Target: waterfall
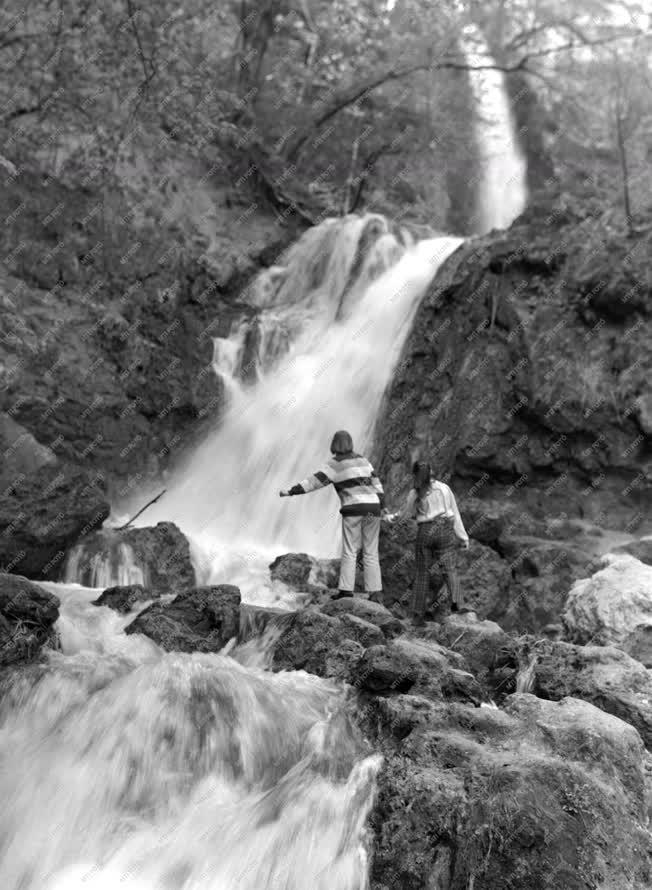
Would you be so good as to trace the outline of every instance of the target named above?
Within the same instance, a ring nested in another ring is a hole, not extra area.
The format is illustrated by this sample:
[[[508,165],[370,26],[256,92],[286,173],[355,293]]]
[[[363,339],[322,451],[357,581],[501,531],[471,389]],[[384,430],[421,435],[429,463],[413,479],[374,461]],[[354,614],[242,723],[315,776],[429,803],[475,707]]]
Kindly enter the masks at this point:
[[[117,540],[110,530],[100,532],[105,543],[100,550],[96,541],[96,551],[90,550],[86,544],[82,543],[73,548],[66,561],[64,573],[66,583],[78,582],[96,588],[105,588],[117,585],[134,585],[139,584],[145,586],[149,585],[149,574],[146,566],[138,566],[132,547],[126,543]]]
[[[141,635],[126,636],[122,629],[132,618],[89,604],[98,591],[74,586],[43,584],[63,601],[58,626],[63,651],[50,653],[47,672],[18,672],[1,700],[0,715],[3,767],[0,773],[0,886],[5,890],[275,890],[367,890],[366,818],[371,807],[380,757],[366,754],[348,719],[343,691],[333,684],[302,672],[268,673],[259,668],[250,643],[225,655],[165,653]]]
[[[505,74],[501,71],[482,66],[489,66],[495,63],[478,29],[470,25],[464,29],[467,62],[478,69],[470,72],[470,80],[477,106],[476,129],[481,158],[481,167],[477,177],[478,195],[476,206],[477,231],[482,234],[497,228],[506,228],[524,210],[527,196],[526,178],[527,170],[525,158],[519,146],[505,84]]]
[[[197,575],[208,580],[233,580],[236,564],[254,553],[264,553],[267,562],[281,551],[298,550],[325,557],[337,554],[339,530],[339,501],[332,487],[310,495],[281,501],[277,493],[317,470],[328,456],[332,432],[343,427],[351,431],[357,451],[370,450],[378,408],[420,301],[440,265],[463,240],[451,237],[432,238],[412,245],[381,216],[369,215],[326,221],[308,231],[288,252],[282,270],[273,269],[273,282],[264,273],[251,289],[250,302],[261,307],[254,323],[264,334],[253,349],[256,372],[253,384],[237,374],[241,363],[226,358],[242,352],[241,346],[218,345],[215,369],[224,379],[230,403],[220,423],[167,484],[167,494],[137,521],[145,526],[166,518],[175,522],[193,540],[196,553],[204,541],[207,569]],[[234,342],[243,344],[242,321],[235,323]]]
[[[217,655],[166,653],[144,636],[123,633],[132,618],[92,604],[98,589],[71,584],[42,584],[62,600],[57,628],[61,649],[47,653],[47,668],[12,672],[5,678],[0,699],[0,887],[4,890],[301,890],[368,890],[367,823],[382,758],[369,752],[348,716],[349,699],[342,687],[302,672],[270,673],[268,644],[280,633],[277,613],[245,610],[241,637]],[[315,555],[336,555],[339,534],[338,499],[332,489],[281,501],[277,493],[320,467],[335,429],[348,428],[359,451],[369,452],[380,405],[419,304],[442,262],[461,244],[461,238],[441,237],[415,242],[377,213],[327,220],[305,233],[274,266],[256,279],[246,295],[249,310],[235,321],[229,337],[214,339],[214,371],[222,380],[228,404],[214,431],[174,470],[165,495],[136,521],[140,527],[171,519],[189,536],[199,582],[226,581],[240,585],[250,602],[261,600],[269,561],[283,550],[304,550]],[[83,543],[69,556],[67,579],[103,586],[148,581],[143,569],[109,532],[99,544],[110,552],[86,552]],[[503,182],[504,159],[487,152],[484,228],[509,222],[524,195],[513,170]],[[490,127],[507,130],[506,102]]]

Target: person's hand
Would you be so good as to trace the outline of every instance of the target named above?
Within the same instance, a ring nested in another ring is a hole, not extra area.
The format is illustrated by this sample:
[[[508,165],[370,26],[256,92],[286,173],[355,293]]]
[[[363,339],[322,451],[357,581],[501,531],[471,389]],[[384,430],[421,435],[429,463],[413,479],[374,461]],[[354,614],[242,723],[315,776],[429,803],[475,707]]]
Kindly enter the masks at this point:
[[[380,515],[381,521],[385,521],[390,523],[394,521],[394,514],[393,514],[386,510],[382,510]]]
[[[279,496],[282,497],[286,497],[290,496],[290,494],[289,490],[285,489],[284,489],[279,492]]]

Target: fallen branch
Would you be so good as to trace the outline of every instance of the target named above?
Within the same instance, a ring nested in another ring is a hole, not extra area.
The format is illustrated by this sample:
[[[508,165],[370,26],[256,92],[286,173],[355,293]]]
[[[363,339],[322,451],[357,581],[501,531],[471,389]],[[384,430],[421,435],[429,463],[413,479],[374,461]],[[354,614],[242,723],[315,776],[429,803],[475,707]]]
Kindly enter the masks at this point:
[[[166,489],[164,489],[155,497],[151,500],[123,525],[115,529],[116,531],[120,531],[125,529],[137,518],[150,506],[154,503],[157,502],[166,491]]]

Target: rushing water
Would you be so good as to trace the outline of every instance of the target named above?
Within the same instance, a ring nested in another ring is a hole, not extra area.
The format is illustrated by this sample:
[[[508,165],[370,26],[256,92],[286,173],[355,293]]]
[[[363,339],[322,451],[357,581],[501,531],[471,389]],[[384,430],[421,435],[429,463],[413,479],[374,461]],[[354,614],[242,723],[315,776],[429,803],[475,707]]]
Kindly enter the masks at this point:
[[[274,288],[263,278],[251,295],[262,308],[257,320],[257,349],[247,357],[242,323],[237,325],[231,340],[216,343],[216,370],[227,381],[230,404],[218,427],[176,473],[162,499],[139,518],[143,525],[170,518],[192,538],[199,550],[203,540],[215,578],[232,578],[235,563],[246,554],[263,551],[270,557],[286,550],[303,550],[322,557],[336,553],[339,532],[337,496],[330,488],[307,496],[279,501],[278,492],[316,470],[326,458],[333,431],[344,427],[352,433],[356,449],[364,452],[370,447],[378,408],[419,302],[442,261],[462,242],[460,238],[442,237],[405,245],[381,216],[328,220],[308,232],[289,253],[284,277],[275,272]],[[246,383],[237,374],[243,363],[256,366],[256,383]]]
[[[89,604],[99,591],[76,586],[46,585],[63,600],[59,623],[63,652],[51,653],[48,669],[40,674],[23,673],[4,697],[0,718],[0,801],[0,887],[4,890],[343,890],[363,890],[366,886],[365,822],[373,800],[374,780],[381,761],[377,756],[364,757],[347,719],[343,692],[335,686],[303,672],[270,673],[263,670],[264,652],[251,642],[224,655],[165,653],[141,635],[126,636],[121,630],[132,618]]]
[[[58,627],[63,651],[50,653],[47,669],[21,673],[6,683],[0,703],[0,890],[367,890],[366,825],[381,759],[368,755],[348,719],[344,690],[303,672],[267,672],[268,653],[262,642],[250,638],[218,655],[165,653],[144,637],[122,633],[130,618],[90,604],[100,590],[69,585],[48,585],[63,601]],[[305,497],[279,500],[278,491],[313,472],[327,456],[332,432],[347,427],[360,451],[370,449],[379,407],[419,304],[440,265],[462,241],[445,236],[418,242],[376,214],[328,220],[308,231],[275,266],[258,277],[248,295],[251,312],[237,320],[229,337],[215,339],[214,368],[223,381],[229,404],[217,427],[172,475],[165,495],[137,521],[141,526],[172,519],[188,534],[199,581],[227,581],[240,585],[247,600],[288,606],[270,586],[266,564],[284,549],[329,556],[337,552],[339,501],[330,488]],[[500,81],[485,94],[498,112],[481,132],[486,151],[482,198],[482,229],[509,223],[524,203],[523,176]],[[97,556],[92,575],[98,586],[146,581],[146,567],[136,565],[132,552],[120,548]],[[66,577],[75,580],[83,553],[81,548],[70,555]],[[244,626],[255,636],[256,616],[243,607]],[[489,144],[502,138],[504,152]]]
[[[477,69],[470,74],[470,81],[475,96],[478,112],[475,126],[480,154],[480,168],[475,176],[478,183],[476,206],[476,222],[474,229],[482,234],[497,228],[506,228],[524,210],[527,193],[527,165],[515,131],[513,117],[505,85],[505,75],[499,70],[490,67],[494,62],[478,29],[469,25],[465,30],[467,46],[466,56],[470,65]]]

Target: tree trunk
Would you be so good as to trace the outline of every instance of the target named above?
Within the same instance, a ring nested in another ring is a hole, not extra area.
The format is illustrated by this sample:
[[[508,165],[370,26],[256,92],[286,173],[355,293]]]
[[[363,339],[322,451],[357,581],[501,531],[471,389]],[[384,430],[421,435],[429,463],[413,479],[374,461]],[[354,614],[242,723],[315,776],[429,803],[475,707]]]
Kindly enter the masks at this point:
[[[620,109],[616,110],[616,123],[618,147],[621,167],[624,203],[628,234],[633,235],[633,223],[631,213],[631,207],[629,187],[629,177],[626,141],[623,129],[623,122]]]

